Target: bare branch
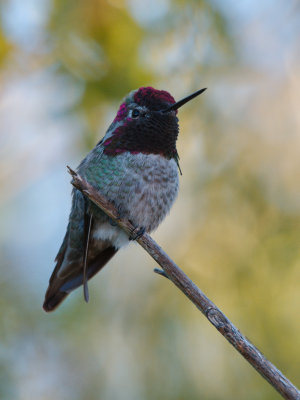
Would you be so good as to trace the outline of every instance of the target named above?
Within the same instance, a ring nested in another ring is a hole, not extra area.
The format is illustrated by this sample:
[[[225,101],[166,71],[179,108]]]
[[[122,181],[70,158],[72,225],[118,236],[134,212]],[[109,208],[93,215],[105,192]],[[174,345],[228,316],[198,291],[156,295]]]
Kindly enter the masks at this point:
[[[187,296],[215,327],[234,347],[285,399],[294,400],[300,400],[300,392],[271,362],[267,360],[259,350],[247,339],[241,333],[221,311],[188,277],[170,258],[152,238],[146,232],[136,240],[153,258],[158,264],[162,267],[163,271],[155,269],[155,272],[167,277]],[[137,229],[130,222],[119,218],[117,211],[113,205],[108,201],[93,187],[80,176],[68,167],[73,179],[71,183],[107,214],[118,225],[132,237]]]

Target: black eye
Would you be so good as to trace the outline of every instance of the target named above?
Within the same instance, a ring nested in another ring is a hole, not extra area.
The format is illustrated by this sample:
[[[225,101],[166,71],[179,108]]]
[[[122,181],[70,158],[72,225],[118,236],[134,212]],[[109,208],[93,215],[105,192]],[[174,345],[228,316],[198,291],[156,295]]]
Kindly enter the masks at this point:
[[[132,112],[132,116],[133,118],[137,118],[140,114],[140,111],[138,109],[134,109]]]

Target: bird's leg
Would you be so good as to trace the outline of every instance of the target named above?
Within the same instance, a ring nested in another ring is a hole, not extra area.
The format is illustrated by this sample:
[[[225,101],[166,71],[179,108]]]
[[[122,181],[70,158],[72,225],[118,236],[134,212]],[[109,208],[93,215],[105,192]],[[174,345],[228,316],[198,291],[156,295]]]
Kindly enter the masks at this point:
[[[145,233],[146,229],[145,227],[135,227],[132,231],[129,237],[129,240],[132,241],[138,240],[141,236]],[[128,213],[121,207],[119,206],[117,207],[118,215],[116,219],[117,221],[124,220],[128,218]],[[110,219],[109,221],[112,226],[116,226],[118,225],[117,222],[114,221]],[[129,222],[133,225],[134,225],[130,219]]]
[[[146,228],[144,227],[136,227],[131,233],[130,237],[129,235],[129,240],[133,241],[138,239],[142,237],[146,230]]]

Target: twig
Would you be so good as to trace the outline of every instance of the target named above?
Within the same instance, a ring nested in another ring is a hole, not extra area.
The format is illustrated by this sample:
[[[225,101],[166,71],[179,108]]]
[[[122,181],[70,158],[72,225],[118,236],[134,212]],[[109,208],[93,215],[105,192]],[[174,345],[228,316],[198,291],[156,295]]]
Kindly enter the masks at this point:
[[[165,275],[187,296],[215,327],[235,348],[285,399],[294,400],[300,400],[300,392],[271,362],[267,360],[259,350],[247,339],[241,333],[221,311],[188,277],[170,258],[152,238],[146,233],[136,240],[153,258],[162,268],[165,273],[159,272],[161,275]],[[79,175],[68,167],[69,171],[73,178],[72,184],[108,215],[111,219],[131,236],[135,233],[135,228],[129,221],[120,219],[117,211],[113,205],[105,198],[92,186]]]
[[[168,279],[169,279],[165,271],[158,268],[154,268],[154,269],[153,271],[159,275],[164,277]]]

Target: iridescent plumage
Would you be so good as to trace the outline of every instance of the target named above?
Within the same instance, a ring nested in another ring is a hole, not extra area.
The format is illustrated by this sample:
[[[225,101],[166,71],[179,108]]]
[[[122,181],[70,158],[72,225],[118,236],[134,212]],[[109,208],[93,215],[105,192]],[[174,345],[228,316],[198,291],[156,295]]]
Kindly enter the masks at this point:
[[[116,206],[122,218],[127,218],[137,227],[142,227],[148,232],[155,230],[169,211],[178,193],[178,154],[176,148],[176,142],[179,130],[176,109],[168,111],[169,107],[176,104],[174,99],[168,92],[146,87],[132,92],[124,99],[114,120],[103,138],[78,166],[78,173],[83,177]],[[86,264],[88,280],[100,270],[122,246],[128,243],[129,239],[126,233],[112,223],[103,212],[83,196],[81,192],[74,188],[72,195],[72,206],[66,234],[56,259],[56,266],[51,277],[43,306],[46,311],[53,311],[69,293],[83,283],[84,256],[87,254]]]

